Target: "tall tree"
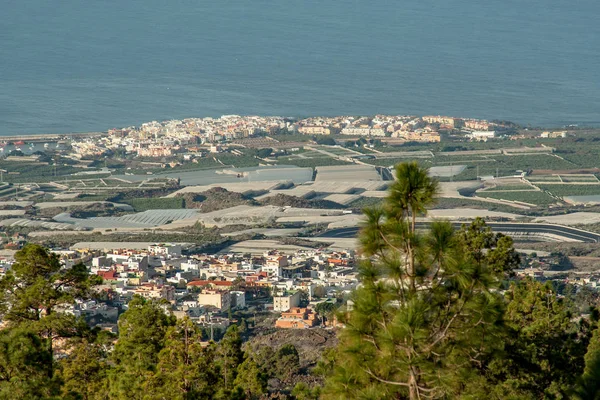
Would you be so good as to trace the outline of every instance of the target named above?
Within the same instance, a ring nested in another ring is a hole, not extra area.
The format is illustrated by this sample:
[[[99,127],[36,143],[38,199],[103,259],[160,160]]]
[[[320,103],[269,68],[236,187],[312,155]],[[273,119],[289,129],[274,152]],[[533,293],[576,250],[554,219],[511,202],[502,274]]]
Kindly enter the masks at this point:
[[[118,399],[141,399],[146,395],[146,391],[154,374],[158,360],[158,356],[165,344],[165,336],[168,329],[175,324],[175,317],[166,314],[162,307],[156,302],[147,300],[139,296],[135,296],[128,304],[128,310],[122,314],[118,321],[119,331],[119,338],[111,355],[111,361],[115,364],[115,368],[111,370],[110,379],[111,398]]]
[[[84,299],[88,298],[94,285],[101,283],[101,278],[89,275],[86,267],[82,264],[77,264],[70,268],[64,268],[61,264],[58,256],[39,245],[29,244],[15,254],[15,262],[7,272],[0,280],[0,312],[9,329],[24,325],[28,331],[38,334],[47,347],[50,354],[54,353],[53,344],[56,339],[83,335],[89,333],[89,329],[83,320],[78,320],[72,315],[61,312],[59,308],[72,305],[76,299]],[[46,364],[49,377],[54,374],[54,361]]]
[[[223,387],[225,390],[229,390],[233,389],[238,367],[243,361],[243,352],[241,348],[242,342],[237,325],[232,325],[227,330],[223,338],[219,343],[216,358],[216,362],[220,369],[221,376],[223,380]]]
[[[475,365],[495,348],[495,338],[499,335],[503,308],[502,297],[494,290],[505,275],[484,262],[476,262],[468,254],[468,249],[449,223],[435,221],[427,233],[416,230],[416,217],[432,204],[438,187],[436,181],[430,178],[426,169],[421,168],[415,163],[406,163],[396,166],[396,181],[391,187],[383,207],[364,210],[367,221],[360,234],[361,249],[365,259],[359,267],[361,284],[352,297],[352,310],[343,317],[346,327],[341,333],[333,375],[329,378],[324,391],[324,398],[402,398],[417,399],[435,397],[456,397],[463,390],[465,378],[476,374]]]
[[[385,203],[385,217],[393,219],[397,224],[396,228],[401,228],[403,237],[406,246],[401,250],[406,251],[406,264],[410,287],[414,291],[416,273],[415,258],[415,247],[412,241],[417,239],[416,234],[416,218],[421,214],[425,214],[427,209],[435,202],[435,197],[439,191],[439,185],[437,181],[429,177],[427,169],[421,168],[417,162],[399,163],[395,168],[396,180],[389,189],[389,193]],[[411,222],[407,227],[405,220]],[[373,224],[372,228],[377,227]]]
[[[108,371],[110,366],[107,362],[107,355],[103,345],[100,343],[91,343],[84,339],[75,345],[71,350],[69,355],[60,362],[61,377],[63,382],[62,389],[63,398],[72,398],[84,400],[99,400],[108,398]]]
[[[600,328],[596,328],[588,346],[586,355],[585,356],[585,368],[583,373],[575,387],[574,393],[572,393],[574,399],[581,400],[600,400]]]
[[[202,334],[198,327],[189,319],[185,318],[167,330],[164,348],[159,352],[156,373],[153,378],[149,397],[155,399],[184,399],[212,398],[218,385],[219,379],[214,367],[214,344],[204,350],[202,346]]]
[[[245,353],[245,360],[239,366],[237,369],[237,375],[233,384],[240,389],[244,394],[245,398],[249,400],[258,398],[266,392],[267,388],[267,377],[260,369],[253,357],[252,353]]]
[[[53,375],[53,371],[47,367],[53,363],[53,356],[45,341],[35,332],[22,326],[0,330],[0,399],[32,399],[49,398],[59,394],[59,384]]]
[[[45,317],[53,314],[58,306],[73,304],[74,300],[88,297],[92,286],[101,283],[101,278],[89,275],[86,267],[82,264],[77,264],[70,268],[63,268],[57,255],[37,244],[29,244],[15,254],[15,262],[10,269],[0,281],[0,309],[5,319],[12,322],[33,321],[38,321]]]
[[[584,357],[591,333],[590,325],[584,320],[572,314],[570,308],[554,291],[550,283],[544,284],[531,280],[511,284],[505,294],[507,302],[506,313],[503,317],[508,331],[501,341],[503,349],[501,356],[494,357],[484,370],[489,384],[488,393],[493,393],[500,398],[514,397],[527,398],[567,398],[572,386],[584,370]]]
[[[494,233],[489,226],[486,225],[483,219],[478,217],[471,224],[462,227],[458,234],[460,240],[467,251],[466,254],[471,260],[478,264],[486,264],[497,273],[506,273],[511,274],[514,269],[519,267],[520,263],[520,258],[513,246],[513,242],[512,238],[501,233]]]

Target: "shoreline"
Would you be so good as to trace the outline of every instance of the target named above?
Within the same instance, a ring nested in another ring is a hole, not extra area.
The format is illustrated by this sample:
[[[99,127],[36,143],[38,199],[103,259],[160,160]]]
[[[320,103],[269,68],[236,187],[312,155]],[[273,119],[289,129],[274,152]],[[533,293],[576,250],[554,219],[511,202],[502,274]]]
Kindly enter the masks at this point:
[[[36,133],[16,134],[4,135],[0,134],[0,142],[5,141],[26,140],[30,141],[51,140],[61,140],[73,138],[100,136],[108,134],[108,129],[104,131],[72,132],[52,133]],[[575,131],[591,129],[600,129],[600,123],[591,125],[577,124],[573,124],[561,125],[553,124],[534,126],[531,124],[516,123],[512,121],[505,121],[514,124],[521,129],[532,130],[570,129]],[[304,116],[300,117],[280,116],[269,115],[271,116],[256,115],[265,118],[269,117],[289,119],[297,121],[305,119],[324,117],[322,118],[333,118],[341,116],[322,115]],[[483,119],[472,117],[457,117],[447,116],[451,118],[462,119],[470,119],[488,121],[495,121],[495,119]],[[202,119],[207,117],[186,117],[179,120],[192,119]],[[372,117],[375,115],[355,115],[365,117]],[[250,117],[255,115],[238,115],[241,117]],[[156,120],[162,123],[170,120]],[[132,126],[139,127],[141,124]],[[210,117],[213,118],[222,118],[220,117]],[[419,117],[417,114],[413,117]]]
[[[107,135],[107,131],[102,132],[85,132],[63,133],[56,133],[52,134],[48,133],[35,134],[13,135],[0,135],[0,141],[4,141],[25,140],[30,141],[49,140],[53,139],[60,140],[67,139],[75,137],[91,137],[96,136]]]

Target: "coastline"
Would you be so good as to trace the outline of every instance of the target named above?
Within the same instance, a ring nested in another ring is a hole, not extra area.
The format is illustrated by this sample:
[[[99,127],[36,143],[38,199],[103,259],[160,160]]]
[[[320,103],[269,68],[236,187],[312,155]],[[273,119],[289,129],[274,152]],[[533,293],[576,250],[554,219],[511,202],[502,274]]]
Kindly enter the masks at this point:
[[[38,134],[11,135],[4,136],[0,134],[0,141],[8,141],[21,140],[32,141],[53,140],[58,140],[72,138],[91,137],[105,135],[107,134],[107,130],[103,132],[80,132],[70,133]]]

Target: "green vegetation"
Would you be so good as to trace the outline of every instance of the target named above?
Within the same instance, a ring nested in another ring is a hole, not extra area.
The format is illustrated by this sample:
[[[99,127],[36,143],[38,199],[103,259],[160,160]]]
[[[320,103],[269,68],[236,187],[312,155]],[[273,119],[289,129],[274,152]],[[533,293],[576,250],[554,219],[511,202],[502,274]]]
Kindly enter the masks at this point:
[[[61,267],[58,256],[39,246],[30,244],[15,255],[16,263],[0,279],[0,313],[4,322],[0,335],[0,399],[189,399],[257,399],[262,398],[329,399],[559,399],[594,399],[600,396],[598,381],[600,334],[596,307],[584,318],[582,305],[596,306],[597,302],[589,288],[572,293],[572,286],[512,279],[513,271],[521,262],[510,237],[494,233],[479,219],[457,231],[447,222],[434,222],[428,232],[416,228],[415,219],[433,205],[438,186],[416,162],[396,166],[397,181],[393,183],[382,207],[365,209],[366,222],[359,238],[363,259],[358,268],[360,284],[351,296],[352,306],[340,309],[337,316],[346,327],[337,331],[338,343],[334,349],[324,351],[311,376],[302,375],[307,368],[300,349],[312,334],[316,343],[323,343],[333,331],[304,330],[306,337],[288,330],[285,343],[272,340],[273,328],[257,329],[257,319],[238,318],[218,343],[207,342],[206,332],[186,318],[177,321],[167,310],[171,305],[135,296],[119,319],[119,336],[88,327],[83,320],[60,311],[75,301],[93,298],[100,280],[80,264],[68,269]],[[581,254],[596,254],[598,246],[581,244]],[[334,306],[318,305],[321,314],[332,315]],[[244,345],[243,339],[255,335],[258,340]],[[190,233],[207,233],[200,224]],[[561,245],[552,243],[553,252]]]
[[[596,177],[595,175],[560,175],[560,179],[561,178],[563,182],[576,183],[583,183],[587,182],[592,183],[600,183],[600,182]]]
[[[436,198],[435,208],[438,209],[461,208],[473,208],[486,210],[519,214],[523,214],[525,213],[523,209],[512,207],[508,205],[481,201],[475,198]]]
[[[70,176],[75,173],[81,172],[81,168],[76,168],[69,165],[60,165],[56,167],[56,172],[54,166],[40,163],[34,163],[34,164],[0,161],[0,169],[4,169],[6,171],[3,175],[4,182],[16,183],[35,182],[46,182],[59,181],[63,179],[62,176]]]
[[[347,208],[350,208],[359,211],[366,207],[372,207],[381,205],[383,203],[383,199],[381,198],[362,197],[358,199],[348,204],[347,203]]]
[[[132,206],[136,212],[140,212],[149,210],[160,209],[180,209],[185,208],[185,204],[184,199],[180,197],[162,198],[157,197],[155,198],[140,198],[128,199],[123,202]]]
[[[534,175],[526,177],[528,178],[526,179],[535,184],[539,182],[543,183],[544,182],[561,182],[561,180],[558,176],[552,175]]]
[[[342,147],[337,147],[330,146],[326,147],[322,147],[321,149],[330,153],[340,156],[349,156],[356,155],[356,153],[352,151],[350,151]]]
[[[349,165],[354,163],[331,158],[329,157],[323,157],[319,158],[315,158],[305,159],[296,158],[292,160],[287,160],[283,159],[279,161],[279,164],[288,165],[294,165],[298,167],[309,167],[326,166]]]
[[[118,320],[119,336],[96,329],[89,329],[83,320],[59,311],[61,306],[70,305],[73,301],[90,299],[101,279],[88,273],[86,267],[80,264],[66,270],[61,267],[57,256],[36,245],[29,245],[16,254],[17,263],[0,280],[0,303],[4,324],[0,337],[0,398],[5,399],[162,399],[257,399],[268,391],[268,378],[275,378],[288,384],[281,389],[291,391],[301,367],[298,349],[290,343],[273,348],[269,346],[242,348],[242,334],[248,335],[249,325],[243,317],[238,325],[231,325],[218,343],[209,342],[205,331],[187,318],[179,320],[165,310],[169,303],[147,300],[136,295]]]
[[[577,168],[577,165],[551,154],[535,154],[533,155],[513,155],[509,156],[503,155],[493,155],[495,160],[507,168],[511,168],[515,170],[543,169],[556,170]]]
[[[600,184],[592,185],[586,185],[584,184],[580,185],[574,184],[562,185],[558,184],[546,185],[541,184],[537,185],[540,189],[545,190],[559,197],[570,196],[596,195],[600,195]]]
[[[498,185],[492,186],[484,190],[486,191],[483,192],[505,191],[511,191],[515,190],[519,191],[528,190],[535,191],[533,190],[537,190],[530,185],[526,184],[518,184],[512,183],[514,184]]]
[[[456,232],[448,223],[434,223],[429,232],[421,233],[414,229],[413,220],[432,199],[436,186],[413,162],[397,170],[397,182],[392,186],[384,207],[365,211],[367,222],[360,238],[362,253],[368,257],[359,268],[361,284],[352,297],[352,309],[340,314],[347,327],[340,332],[340,344],[323,365],[330,375],[322,392],[323,399],[388,399],[459,398],[466,399],[495,398],[528,399],[569,398],[575,393],[580,393],[580,398],[597,398],[599,391],[592,366],[597,358],[598,334],[591,335],[597,328],[597,316],[589,320],[573,315],[569,303],[557,295],[552,286],[528,280],[507,284],[513,269],[521,263],[509,237],[492,233],[480,219]]]
[[[229,191],[220,187],[214,187],[204,192],[198,193],[188,193],[178,194],[177,198],[185,202],[185,208],[192,209],[198,209],[202,212],[210,212],[228,208],[240,205],[250,205],[255,204],[253,200],[239,193]]]
[[[383,166],[388,167],[396,165],[400,163],[415,160],[421,165],[425,167],[431,167],[433,164],[432,159],[426,158],[418,158],[402,157],[400,158],[392,158],[370,159],[365,159],[361,161],[368,164],[376,166]]]
[[[335,209],[344,208],[346,207],[333,201],[307,199],[295,196],[285,195],[287,194],[278,193],[278,195],[266,197],[258,202],[262,205],[272,205],[282,207],[289,206],[299,208],[314,208]]]
[[[517,191],[513,190],[505,191],[489,191],[481,191],[476,193],[477,196],[481,197],[498,199],[512,201],[516,201],[534,204],[540,207],[558,203],[559,201],[546,193],[542,191],[537,191],[533,190],[529,191]]]

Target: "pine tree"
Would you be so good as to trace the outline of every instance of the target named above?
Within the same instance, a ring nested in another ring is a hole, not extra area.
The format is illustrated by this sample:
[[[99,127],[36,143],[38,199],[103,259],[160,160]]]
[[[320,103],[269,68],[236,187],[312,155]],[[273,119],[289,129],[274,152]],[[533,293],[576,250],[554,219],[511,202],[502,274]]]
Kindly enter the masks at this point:
[[[151,389],[148,398],[157,399],[189,399],[212,398],[218,383],[218,376],[214,368],[214,345],[206,349],[201,346],[202,335],[199,329],[189,318],[185,318],[167,330],[164,348],[159,352],[156,372],[150,385]]]
[[[585,356],[585,369],[576,386],[572,397],[577,400],[600,400],[600,328],[596,328],[588,346],[586,355]]]
[[[279,348],[275,355],[275,376],[284,381],[290,381],[294,375],[298,373],[300,368],[300,361],[298,352],[296,348],[293,344],[285,344]]]
[[[0,330],[0,399],[30,399],[49,398],[59,394],[59,384],[53,375],[53,371],[47,367],[53,363],[53,356],[45,341],[35,332],[22,326]]]
[[[220,369],[220,373],[223,380],[223,389],[226,391],[233,389],[238,367],[243,361],[243,352],[241,348],[242,342],[237,325],[232,325],[227,330],[223,338],[218,345],[216,357],[216,362]]]
[[[245,398],[249,400],[258,398],[266,392],[267,386],[267,378],[264,373],[262,373],[258,365],[255,361],[252,354],[247,353],[244,360],[237,369],[237,375],[234,382],[234,385],[243,391]]]
[[[361,249],[365,259],[359,266],[360,285],[351,298],[353,303],[351,311],[342,319],[347,327],[341,331],[333,375],[328,379],[324,392],[324,398],[401,398],[416,399],[438,397],[457,397],[464,388],[464,382],[477,373],[475,367],[488,354],[495,350],[496,339],[499,335],[503,308],[502,297],[495,291],[505,274],[483,259],[478,261],[449,223],[434,222],[426,234],[417,230],[416,220],[433,202],[438,189],[437,182],[428,176],[427,170],[419,167],[416,163],[404,163],[396,167],[396,181],[391,187],[383,207],[364,210],[367,221],[360,234]],[[485,244],[483,248],[493,251],[491,244]]]
[[[101,278],[89,275],[86,267],[81,263],[69,268],[63,268],[57,255],[38,245],[29,244],[15,254],[15,262],[0,280],[0,312],[6,324],[4,333],[10,335],[12,330],[21,338],[27,337],[27,343],[40,351],[39,355],[48,355],[49,359],[44,364],[35,364],[46,369],[45,374],[49,380],[55,379],[54,342],[58,339],[87,336],[91,333],[85,321],[60,311],[60,307],[71,306],[76,299],[85,299],[90,297],[93,287],[101,282]],[[23,376],[30,381],[25,385],[31,389],[30,383],[41,382],[33,372],[30,376]],[[38,389],[44,393],[48,388],[56,387],[46,382],[47,387]],[[6,358],[11,359],[12,355],[6,354]],[[7,352],[15,348],[6,347]],[[43,346],[45,350],[41,351],[38,346]]]
[[[90,343],[84,339],[73,347],[68,356],[61,361],[61,377],[63,382],[62,389],[63,398],[75,398],[85,400],[99,400],[108,398],[108,371],[110,367],[107,361],[107,355],[103,345],[96,343]]]
[[[507,302],[506,312],[504,318],[507,330],[506,334],[502,339],[503,352],[491,360],[485,369],[488,382],[488,393],[494,393],[501,398],[511,397],[530,398],[566,398],[577,378],[583,372],[585,351],[591,334],[589,324],[580,318],[574,318],[569,307],[556,294],[550,282],[544,284],[530,280],[511,284],[505,295]]]
[[[135,296],[129,303],[127,311],[121,315],[118,322],[119,330],[119,338],[111,355],[111,360],[115,365],[110,374],[110,396],[114,399],[141,399],[147,394],[147,390],[154,375],[159,355],[165,344],[165,336],[168,329],[175,324],[175,317],[167,315],[158,303],[146,300],[140,296]]]

